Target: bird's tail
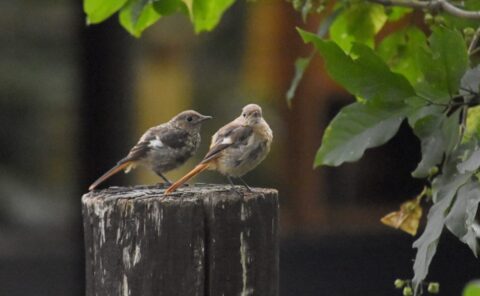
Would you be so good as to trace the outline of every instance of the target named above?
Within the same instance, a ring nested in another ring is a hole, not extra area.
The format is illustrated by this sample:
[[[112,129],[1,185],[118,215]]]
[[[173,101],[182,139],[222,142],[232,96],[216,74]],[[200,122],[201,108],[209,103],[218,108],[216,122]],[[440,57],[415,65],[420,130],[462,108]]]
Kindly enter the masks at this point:
[[[174,191],[183,184],[189,180],[196,175],[207,169],[209,165],[209,163],[201,163],[198,165],[188,173],[181,178],[166,189],[165,194],[169,194]]]
[[[104,174],[93,183],[90,185],[89,189],[90,191],[96,188],[96,187],[107,179],[111,177],[111,176],[124,169],[128,169],[128,167],[132,165],[132,161],[126,161],[126,162],[118,164],[112,168]]]

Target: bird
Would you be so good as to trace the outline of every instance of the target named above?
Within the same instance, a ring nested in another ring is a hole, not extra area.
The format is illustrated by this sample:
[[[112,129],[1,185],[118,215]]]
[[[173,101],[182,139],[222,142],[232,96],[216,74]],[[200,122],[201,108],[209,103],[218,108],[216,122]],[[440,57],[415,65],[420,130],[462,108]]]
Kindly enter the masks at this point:
[[[150,128],[142,135],[137,144],[132,147],[127,156],[122,159],[112,168],[90,185],[89,190],[93,190],[100,184],[113,175],[122,170],[127,173],[138,165],[145,166],[153,171],[164,180],[167,185],[172,184],[163,174],[167,172],[179,167],[186,162],[189,158],[193,156],[199,147],[201,139],[200,132],[201,126],[204,121],[213,117],[204,115],[192,110],[187,110],[178,114],[167,122]]]
[[[226,177],[232,188],[236,192],[232,178],[237,178],[241,181],[248,191],[252,191],[248,184],[241,178],[247,173],[252,170],[265,159],[270,150],[273,137],[272,130],[262,116],[262,110],[260,106],[256,104],[248,104],[242,110],[241,115],[218,130],[212,137],[211,145],[209,150],[201,162],[192,170],[169,187],[165,192],[167,195],[173,192],[184,183],[196,175],[206,170],[215,170]]]

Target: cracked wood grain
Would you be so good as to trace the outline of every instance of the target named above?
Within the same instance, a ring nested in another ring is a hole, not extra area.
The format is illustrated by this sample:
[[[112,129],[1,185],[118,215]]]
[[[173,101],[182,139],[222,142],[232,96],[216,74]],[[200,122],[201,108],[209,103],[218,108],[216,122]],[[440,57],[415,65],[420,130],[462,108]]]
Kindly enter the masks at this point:
[[[182,188],[168,196],[163,195],[164,188],[153,186],[117,187],[87,193],[82,198],[86,255],[87,296],[101,296],[112,295],[127,296],[174,295],[191,296],[251,295],[278,296],[278,191],[271,189],[254,188],[253,194],[238,187],[240,195],[230,190],[229,186],[204,184]]]

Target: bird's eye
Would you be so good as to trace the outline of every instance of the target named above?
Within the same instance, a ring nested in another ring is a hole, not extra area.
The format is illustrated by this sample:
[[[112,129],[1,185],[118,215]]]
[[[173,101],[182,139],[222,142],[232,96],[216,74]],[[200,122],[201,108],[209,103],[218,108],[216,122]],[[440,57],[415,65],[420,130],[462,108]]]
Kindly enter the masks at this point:
[[[190,122],[194,119],[192,117],[188,117],[187,120],[189,122]]]

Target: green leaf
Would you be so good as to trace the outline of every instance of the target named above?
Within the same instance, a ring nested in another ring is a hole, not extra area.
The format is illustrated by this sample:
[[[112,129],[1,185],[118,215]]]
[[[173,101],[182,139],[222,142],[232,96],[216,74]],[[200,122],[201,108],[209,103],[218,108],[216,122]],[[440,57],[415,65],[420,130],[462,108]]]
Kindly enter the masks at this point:
[[[419,120],[427,116],[431,115],[435,115],[437,116],[443,113],[444,109],[443,107],[434,105],[418,106],[413,105],[413,107],[416,107],[414,111],[408,115],[408,122],[411,128],[414,129],[417,122]]]
[[[414,277],[412,281],[417,292],[421,282],[425,279],[432,259],[435,254],[439,239],[445,224],[446,216],[459,187],[466,183],[472,175],[471,173],[462,174],[457,171],[456,166],[456,160],[459,155],[452,155],[444,165],[442,171],[443,173],[434,179],[432,183],[432,197],[434,204],[430,209],[428,214],[426,227],[421,236],[414,242],[413,247],[417,248],[417,252],[414,264]],[[462,149],[457,149],[457,154],[463,153]]]
[[[180,0],[154,0],[156,1],[152,1],[154,9],[161,15],[163,16],[170,15],[174,13],[179,11],[184,12],[184,11],[188,13],[188,10],[185,4]]]
[[[474,107],[468,108],[467,114],[466,127],[462,141],[463,142],[467,142],[473,139],[480,140],[480,106],[478,106]]]
[[[422,158],[416,169],[412,172],[412,176],[416,178],[423,178],[428,176],[431,168],[439,164],[443,158],[443,154],[445,151],[445,142],[441,128],[447,117],[441,113],[437,114],[428,115],[419,120],[415,123],[414,132],[421,141]]]
[[[468,58],[467,49],[463,37],[458,31],[439,27],[435,27],[429,39],[430,48],[423,47],[419,49],[417,56],[417,61],[424,75],[424,80],[434,88],[443,92],[447,93],[451,96],[455,95],[458,91],[461,79],[468,67]]]
[[[295,62],[295,73],[289,88],[286,94],[287,102],[288,106],[291,107],[291,103],[295,95],[296,90],[303,76],[311,61],[314,56],[315,52],[313,51],[308,57],[304,58],[298,58]],[[343,8],[338,8],[325,19],[320,26],[317,33],[318,36],[321,37],[325,36],[329,29],[332,23],[338,16],[343,10]]]
[[[466,153],[472,149],[471,145],[463,145],[454,150],[451,155],[444,164],[442,169],[444,173],[436,178],[432,183],[432,197],[434,204],[446,197],[450,199],[450,194],[454,194],[461,185],[465,184],[468,179],[472,176],[472,172],[466,171],[462,173],[458,171],[457,167],[462,156]]]
[[[303,76],[305,71],[309,64],[312,58],[312,56],[305,58],[298,58],[295,62],[295,72],[294,77],[288,90],[286,95],[287,101],[289,108],[291,105],[293,97],[294,98],[296,90]]]
[[[461,86],[462,88],[461,93],[465,95],[471,94],[469,93],[472,92],[477,93],[479,92],[480,80],[480,65],[477,65],[475,68],[469,69],[465,72],[461,80]]]
[[[460,117],[461,109],[459,109],[450,115],[444,123],[442,127],[442,133],[446,143],[445,152],[448,156],[456,147],[460,142]]]
[[[354,44],[351,51],[355,59],[347,55],[333,41],[325,41],[313,34],[300,30],[299,31],[305,42],[312,42],[325,59],[327,70],[332,78],[341,84],[350,92],[367,100],[367,104],[356,103],[346,107],[334,118],[325,132],[321,146],[315,158],[315,166],[322,165],[330,165],[337,166],[344,162],[357,161],[363,154],[366,149],[380,145],[386,142],[395,134],[403,120],[410,110],[405,103],[406,99],[415,95],[413,88],[403,76],[391,72],[383,60],[376,55],[374,51],[364,45]]]
[[[465,288],[462,295],[465,296],[480,296],[480,280],[476,280],[469,283],[468,284]]]
[[[323,137],[322,144],[316,155],[314,164],[315,166],[324,165],[337,166],[345,162],[350,162],[358,160],[368,148],[375,147],[383,144],[395,135],[399,127],[407,112],[406,108],[400,109],[393,111],[379,108],[373,104],[364,104],[357,102],[342,109],[332,121],[325,131]]]
[[[457,168],[460,173],[470,172],[474,172],[478,170],[480,167],[480,149],[476,146],[474,151],[469,151],[469,155],[467,155],[466,159],[457,165]]]
[[[476,233],[474,227],[475,218],[480,200],[480,184],[476,181],[471,181],[461,187],[458,191],[456,200],[446,218],[446,224],[447,228],[463,242],[470,247],[476,257],[478,257],[479,247]]]
[[[412,280],[416,292],[421,283],[426,277],[431,262],[435,254],[439,240],[444,224],[444,213],[450,204],[451,200],[444,199],[443,201],[432,206],[429,211],[428,215],[426,228],[420,238],[415,241],[413,247],[418,249],[414,263],[414,277]]]
[[[198,33],[202,31],[209,31],[213,29],[219,22],[223,14],[234,2],[234,0],[182,0],[186,5],[188,9],[191,21],[194,25],[195,32]]]
[[[121,8],[122,8],[128,0],[84,0],[83,5],[83,9],[87,16],[87,24],[96,24],[101,22],[105,20],[111,16]]]
[[[338,44],[344,51],[349,52],[353,42],[362,43],[373,48],[374,44],[374,36],[378,33],[385,23],[387,19],[383,5],[363,2],[350,5],[341,15],[339,15],[330,28],[330,38]]]
[[[467,113],[466,127],[462,141],[464,143],[474,139],[478,141],[480,140],[480,106],[476,106],[468,108]],[[480,89],[480,64],[476,67],[468,70],[464,75],[461,80],[461,89],[460,93],[466,97],[471,96],[471,93],[478,93]]]
[[[393,33],[384,38],[379,45],[377,50],[378,54],[387,64],[393,72],[401,74],[407,78],[412,85],[416,84],[422,76],[421,71],[416,61],[415,57],[419,47],[426,45],[426,38],[424,33],[416,27],[411,26],[406,29],[400,30]]]
[[[473,20],[455,16],[448,13],[440,13],[444,17],[446,26],[450,28],[454,28],[461,31],[465,28],[469,27],[476,28],[480,26],[480,20]],[[475,11],[480,10],[480,1],[476,0],[467,0],[463,1],[464,10]]]
[[[428,99],[430,102],[444,104],[448,103],[451,99],[451,97],[449,93],[442,87],[440,88],[436,85],[431,84],[423,80],[416,84],[415,87],[416,92],[420,97]]]
[[[402,75],[391,72],[388,67],[381,58],[377,56],[373,50],[361,44],[355,44],[352,48],[352,54],[358,57],[355,59],[345,54],[336,43],[330,41],[326,41],[311,33],[298,29],[299,32],[305,42],[309,43],[313,43],[325,60],[326,68],[330,76],[344,87],[351,93],[359,97],[369,100],[379,98],[385,102],[396,104],[404,105],[404,100],[409,97],[415,96],[415,92],[410,84]]]
[[[388,11],[387,9],[387,13],[388,21],[391,22],[397,21],[404,17],[407,14],[411,13],[413,10],[413,9],[405,7],[393,6],[395,7],[390,7]]]
[[[148,0],[130,0],[124,8],[120,11],[119,16],[119,20],[122,26],[131,34],[136,37],[140,37],[140,36],[144,30],[155,23],[161,16],[154,8],[152,3]]]
[[[404,103],[412,107],[416,110],[420,109],[428,105],[428,102],[424,99],[418,96],[416,96],[405,99]]]

